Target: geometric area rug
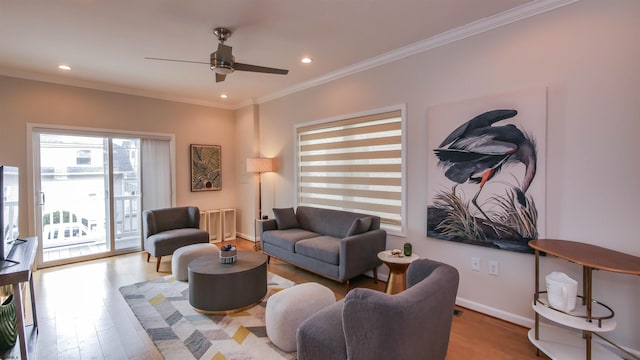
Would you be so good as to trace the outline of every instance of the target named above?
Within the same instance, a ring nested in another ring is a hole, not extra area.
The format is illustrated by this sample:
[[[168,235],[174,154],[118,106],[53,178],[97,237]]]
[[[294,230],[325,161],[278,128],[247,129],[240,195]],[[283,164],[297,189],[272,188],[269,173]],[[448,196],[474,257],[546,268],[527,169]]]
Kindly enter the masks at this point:
[[[164,358],[168,360],[181,359],[234,360],[268,360],[295,359],[296,352],[286,353],[279,349],[269,341],[266,333],[265,320],[266,300],[273,294],[280,290],[295,285],[289,280],[268,272],[267,279],[268,287],[266,296],[260,304],[240,312],[224,315],[205,315],[194,310],[189,303],[188,283],[178,281],[171,275],[148,281],[121,287],[120,292],[149,336]]]

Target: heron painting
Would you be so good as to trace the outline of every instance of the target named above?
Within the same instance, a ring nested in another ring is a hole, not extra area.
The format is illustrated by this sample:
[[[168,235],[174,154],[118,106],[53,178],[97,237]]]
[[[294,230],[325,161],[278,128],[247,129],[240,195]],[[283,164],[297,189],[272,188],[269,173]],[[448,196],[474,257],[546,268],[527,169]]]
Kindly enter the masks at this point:
[[[458,112],[454,111],[447,115],[446,127],[439,123],[439,139],[433,139],[432,153],[429,170],[438,188],[431,191],[427,214],[427,235],[435,238],[521,252],[531,252],[528,241],[539,237],[540,219],[536,198],[530,190],[540,176],[539,145],[534,133],[523,124],[513,122],[521,116],[517,107],[499,107],[500,101],[495,101],[484,106],[472,106],[473,110]],[[527,118],[545,115],[533,106],[523,106]],[[457,113],[473,115],[459,119],[459,126],[451,125],[452,116]],[[517,105],[518,101],[505,101],[506,104]],[[447,111],[438,111],[441,115]]]

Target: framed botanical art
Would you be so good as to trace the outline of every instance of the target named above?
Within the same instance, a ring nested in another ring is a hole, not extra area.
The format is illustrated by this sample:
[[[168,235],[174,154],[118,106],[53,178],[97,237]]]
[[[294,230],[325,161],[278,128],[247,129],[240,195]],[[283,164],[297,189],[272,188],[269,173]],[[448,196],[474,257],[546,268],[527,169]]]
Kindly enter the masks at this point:
[[[190,149],[191,192],[204,191],[208,191],[221,190],[221,145],[197,145],[191,144]]]

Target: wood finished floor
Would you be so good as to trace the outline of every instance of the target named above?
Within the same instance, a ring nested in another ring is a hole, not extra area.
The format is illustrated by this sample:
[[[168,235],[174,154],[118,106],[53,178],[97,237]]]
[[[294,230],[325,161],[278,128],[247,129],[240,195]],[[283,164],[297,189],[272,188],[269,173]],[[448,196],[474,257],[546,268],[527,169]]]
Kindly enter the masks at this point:
[[[152,279],[170,274],[170,256],[162,260],[159,274],[155,272],[155,262],[146,263],[146,253],[135,253],[70,265],[43,269],[34,273],[39,329],[36,359],[163,359],[117,290],[122,286]],[[527,329],[466,309],[461,309],[464,313],[459,317],[454,317],[447,360],[486,359],[544,359],[544,356],[536,357],[534,348],[527,339]],[[333,290],[338,298],[344,298],[346,291],[343,285],[318,276],[279,261],[272,260],[268,270],[299,283],[314,281],[324,284]],[[383,291],[385,283],[379,281],[376,285],[370,277],[362,276],[352,281],[352,287],[366,287]],[[234,241],[241,250],[252,250],[253,243],[242,239]]]

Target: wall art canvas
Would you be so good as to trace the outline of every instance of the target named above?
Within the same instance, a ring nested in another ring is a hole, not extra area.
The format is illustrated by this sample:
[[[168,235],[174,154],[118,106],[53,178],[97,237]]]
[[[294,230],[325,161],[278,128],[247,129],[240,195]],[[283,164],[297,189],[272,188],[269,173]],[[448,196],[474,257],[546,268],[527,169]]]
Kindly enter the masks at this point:
[[[190,147],[191,169],[191,192],[221,190],[221,146],[217,145],[192,145]]]
[[[427,197],[427,237],[519,252],[534,253],[528,246],[528,240],[544,237],[545,229],[545,181],[547,88],[534,88],[498,95],[433,106],[428,111]]]

